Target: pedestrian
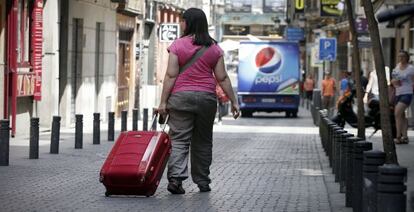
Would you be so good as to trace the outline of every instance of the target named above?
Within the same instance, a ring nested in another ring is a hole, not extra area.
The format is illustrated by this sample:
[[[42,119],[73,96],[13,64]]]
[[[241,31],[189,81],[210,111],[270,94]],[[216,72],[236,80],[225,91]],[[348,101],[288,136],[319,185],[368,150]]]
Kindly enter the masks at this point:
[[[326,74],[325,72],[325,77],[323,81],[322,82],[322,107],[325,109],[327,109],[329,114],[332,112],[330,111],[333,104],[336,88],[336,83],[334,79],[332,78],[330,73],[328,71]]]
[[[308,74],[305,80],[304,85],[305,96],[307,104],[306,104],[308,109],[309,107],[309,102],[311,102],[313,97],[313,90],[315,86],[315,82],[313,78],[312,74]]]
[[[345,91],[347,91],[347,89],[350,89],[350,84],[349,75],[347,71],[343,71],[342,74],[342,78],[340,82],[340,91],[339,95],[342,96],[344,95]]]
[[[400,51],[398,55],[398,60],[399,62],[392,72],[392,77],[391,82],[395,88],[396,103],[394,112],[396,121],[396,137],[393,141],[397,144],[401,144],[409,142],[407,135],[407,131],[408,125],[407,119],[405,115],[405,111],[412,101],[413,89],[414,72],[414,68],[409,62],[409,56],[408,52],[404,51]]]
[[[213,127],[217,106],[217,98],[215,93],[216,85],[216,80],[231,101],[231,110],[235,119],[239,116],[240,110],[229,78],[225,70],[223,55],[223,51],[214,39],[209,36],[207,19],[203,11],[196,8],[190,8],[183,13],[180,26],[183,31],[183,35],[172,43],[167,49],[169,53],[168,63],[163,85],[160,104],[157,111],[163,116],[169,115],[168,123],[170,128],[169,134],[172,141],[172,152],[168,162],[167,178],[169,182],[167,189],[173,194],[184,194],[185,190],[182,186],[182,181],[188,178],[188,166],[189,154],[191,154],[191,175],[193,182],[197,184],[201,192],[207,192],[211,190],[210,186],[211,180],[209,176],[212,159],[212,147]],[[178,69],[188,62],[199,49],[205,49],[204,53],[180,74]]]
[[[365,93],[363,98],[363,102],[366,104],[368,103],[370,99],[374,99],[379,100],[379,90],[377,74],[375,69],[369,73],[368,82],[365,89]],[[388,87],[390,84],[389,67],[385,67],[386,77]]]

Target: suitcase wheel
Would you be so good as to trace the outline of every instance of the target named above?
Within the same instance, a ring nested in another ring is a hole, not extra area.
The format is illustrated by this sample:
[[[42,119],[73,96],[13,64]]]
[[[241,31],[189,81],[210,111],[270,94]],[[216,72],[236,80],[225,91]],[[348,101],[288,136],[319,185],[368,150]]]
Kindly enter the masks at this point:
[[[105,194],[106,197],[109,197],[110,196],[110,192],[106,191]]]

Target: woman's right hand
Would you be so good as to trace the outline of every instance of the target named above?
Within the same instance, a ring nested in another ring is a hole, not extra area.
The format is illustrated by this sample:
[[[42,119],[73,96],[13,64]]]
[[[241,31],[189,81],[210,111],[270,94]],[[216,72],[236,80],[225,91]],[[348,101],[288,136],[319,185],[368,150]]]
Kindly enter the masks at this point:
[[[400,80],[395,79],[391,79],[392,86],[393,84],[396,88],[397,87],[401,86],[401,84]]]
[[[157,111],[158,111],[159,115],[163,116],[164,117],[168,114],[167,107],[166,108],[167,104],[165,103],[160,103],[160,104]]]
[[[240,108],[238,103],[233,103],[232,101],[231,106],[231,111],[233,115],[233,118],[236,119],[240,116]]]

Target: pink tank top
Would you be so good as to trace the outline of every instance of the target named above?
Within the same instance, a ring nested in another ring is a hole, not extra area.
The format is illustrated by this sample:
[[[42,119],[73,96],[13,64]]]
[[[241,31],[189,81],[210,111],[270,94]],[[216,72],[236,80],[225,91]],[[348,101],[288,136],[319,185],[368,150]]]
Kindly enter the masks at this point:
[[[213,72],[218,60],[223,54],[223,50],[217,45],[213,44],[205,51],[203,55],[188,68],[183,72],[179,74],[176,80],[175,84],[173,88],[172,93],[183,91],[203,91],[213,93],[215,93],[216,81]],[[188,36],[177,39],[167,48],[168,52],[172,53],[178,56],[178,61],[180,67],[184,66],[191,58],[201,47],[193,44],[192,42],[192,38]]]

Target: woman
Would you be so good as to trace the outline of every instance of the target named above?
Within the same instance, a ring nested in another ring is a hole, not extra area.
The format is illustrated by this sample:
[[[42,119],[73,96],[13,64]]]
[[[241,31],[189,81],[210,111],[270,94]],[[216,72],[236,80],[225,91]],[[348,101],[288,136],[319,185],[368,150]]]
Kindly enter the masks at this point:
[[[212,137],[213,127],[217,106],[217,98],[215,92],[216,84],[216,80],[229,98],[231,102],[231,110],[235,119],[239,116],[239,107],[228,76],[225,70],[222,49],[217,45],[216,41],[209,36],[206,16],[202,10],[195,8],[190,8],[184,12],[180,25],[184,32],[182,37],[174,41],[168,48],[169,56],[167,69],[163,84],[163,88],[158,112],[163,116],[169,114],[170,135],[172,142],[172,152],[168,164],[167,176],[169,183],[167,189],[173,194],[184,194],[185,191],[182,186],[182,181],[188,178],[188,167],[189,149],[191,156],[191,174],[193,182],[197,184],[201,192],[207,192],[211,190],[209,185],[212,181],[209,177],[212,158]],[[179,73],[179,67],[183,67],[197,51],[203,47],[208,47],[201,57],[196,60],[193,64],[181,73]]]
[[[391,83],[395,87],[396,103],[394,112],[396,121],[396,128],[397,136],[394,140],[395,143],[398,144],[408,143],[407,131],[408,125],[407,120],[405,116],[405,111],[410,104],[412,100],[413,91],[413,87],[414,67],[408,63],[409,61],[409,56],[408,52],[404,51],[399,51],[398,58],[399,62],[394,70],[393,69]]]

